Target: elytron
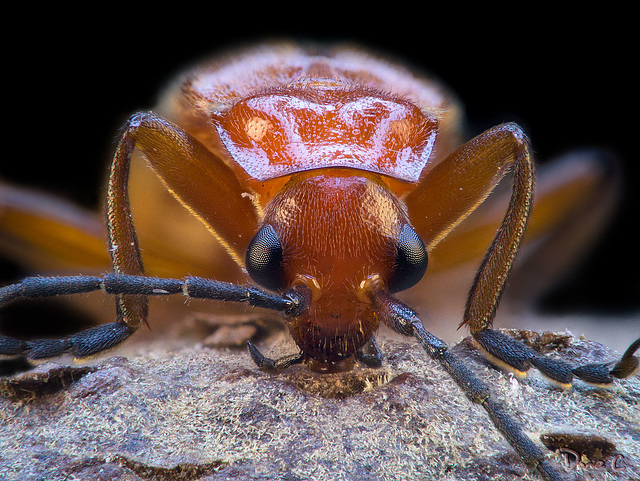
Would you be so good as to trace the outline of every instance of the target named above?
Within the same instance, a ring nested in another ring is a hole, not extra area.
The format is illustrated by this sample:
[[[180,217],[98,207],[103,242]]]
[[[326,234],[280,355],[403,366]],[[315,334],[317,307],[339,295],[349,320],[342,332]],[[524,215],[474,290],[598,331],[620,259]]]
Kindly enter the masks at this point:
[[[187,297],[248,304],[281,313],[299,353],[281,359],[270,359],[249,342],[249,353],[260,369],[273,370],[304,362],[313,371],[328,373],[351,369],[356,363],[377,366],[383,361],[374,339],[381,323],[404,335],[415,337],[430,357],[440,363],[472,402],[479,403],[524,462],[546,479],[561,479],[560,473],[546,461],[542,451],[509,416],[483,383],[448,350],[448,345],[426,330],[417,312],[396,296],[402,291],[419,288],[429,264],[446,260],[439,248],[509,173],[511,188],[506,207],[477,270],[461,320],[489,360],[523,374],[532,366],[566,388],[576,379],[604,386],[637,371],[638,338],[615,365],[599,364],[576,366],[546,357],[491,327],[529,221],[546,225],[531,214],[534,194],[534,164],[528,139],[520,127],[513,123],[496,126],[463,144],[460,108],[454,96],[437,82],[359,50],[337,47],[322,48],[280,44],[260,46],[199,65],[182,75],[168,91],[157,111],[135,113],[124,127],[111,164],[106,199],[106,232],[112,272],[71,276],[30,277],[0,289],[0,305],[18,300],[101,291],[116,296],[116,320],[62,338],[22,340],[0,335],[0,355],[42,359],[70,352],[81,359],[113,347],[130,337],[148,318],[148,297],[181,294]],[[207,270],[204,276],[186,275],[193,270],[172,266],[170,254],[146,241],[145,227],[134,226],[129,180],[132,158],[139,156],[190,216],[198,219],[222,248],[214,252],[196,252],[198,268]],[[15,201],[5,204],[0,230],[27,250],[47,252],[52,247],[31,235],[43,214],[33,202]],[[60,231],[76,229],[61,215],[45,213]],[[66,239],[69,248],[96,236],[80,226],[80,235]],[[555,212],[570,212],[569,201],[558,201]],[[62,262],[69,266],[78,261],[73,254]]]

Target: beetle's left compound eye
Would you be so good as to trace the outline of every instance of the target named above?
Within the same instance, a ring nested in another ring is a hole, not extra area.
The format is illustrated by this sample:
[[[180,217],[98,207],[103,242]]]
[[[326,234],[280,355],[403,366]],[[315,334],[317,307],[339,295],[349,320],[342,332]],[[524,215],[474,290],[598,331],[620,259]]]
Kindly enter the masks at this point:
[[[398,240],[395,270],[389,282],[389,288],[391,292],[398,292],[410,288],[419,282],[425,274],[428,263],[428,257],[425,245],[419,236],[410,225],[404,224]]]
[[[284,288],[284,274],[282,264],[283,257],[281,244],[277,234],[271,225],[266,224],[255,235],[248,246],[245,261],[247,270],[252,279],[260,285],[266,288],[276,290]]]

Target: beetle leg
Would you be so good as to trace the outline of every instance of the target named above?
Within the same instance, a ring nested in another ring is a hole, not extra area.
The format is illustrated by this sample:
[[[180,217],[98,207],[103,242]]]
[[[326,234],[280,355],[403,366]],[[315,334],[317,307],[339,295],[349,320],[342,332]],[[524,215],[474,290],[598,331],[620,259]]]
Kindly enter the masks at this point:
[[[480,266],[470,291],[463,319],[461,325],[468,325],[473,334],[490,327],[494,319],[498,304],[523,237],[532,203],[534,187],[534,170],[528,142],[521,130],[516,126],[502,126],[484,142],[491,144],[484,147],[489,149],[489,157],[501,167],[509,161],[513,163],[513,185],[512,194],[502,223]],[[499,156],[504,160],[496,160]]]
[[[635,340],[612,369],[608,366],[612,363],[592,364],[574,367],[566,362],[549,358],[496,330],[487,329],[475,334],[474,337],[486,356],[493,364],[515,371],[517,375],[524,376],[527,370],[532,366],[536,367],[542,374],[566,389],[571,386],[574,376],[585,382],[600,386],[607,386],[613,384],[613,378],[625,378],[630,376],[638,369],[639,359],[633,355],[640,346],[640,339]]]
[[[461,325],[467,324],[473,333],[491,326],[499,301],[524,233],[532,201],[534,185],[533,163],[527,138],[516,124],[505,124],[493,128],[466,143],[426,174],[420,185],[407,196],[406,202],[415,229],[430,250],[452,229],[472,212],[489,194],[510,168],[513,173],[513,188],[505,216],[479,269],[469,295],[465,314]]]
[[[89,276],[28,277],[19,283],[0,288],[0,306],[23,299],[29,299],[91,292],[101,290],[108,294],[145,297],[179,294],[192,298],[241,302],[254,306],[279,311],[287,315],[295,316],[308,307],[308,296],[304,291],[293,289],[282,295],[275,294],[253,286],[244,286],[197,277],[188,277],[184,279],[170,279],[118,274],[108,274],[102,277]],[[112,323],[100,325],[62,339],[40,339],[29,341],[23,341],[0,335],[0,356],[10,356],[25,355],[30,359],[38,359],[58,356],[66,352],[71,352],[78,358],[92,355],[115,346],[129,337],[136,329],[119,320]],[[124,314],[120,312],[117,319],[124,319]]]
[[[626,378],[638,371],[640,364],[640,360],[633,355],[640,347],[640,338],[637,338],[627,349],[619,361],[613,367],[610,372],[611,375],[618,378]]]
[[[447,344],[426,330],[415,311],[394,298],[383,292],[375,292],[373,296],[373,302],[383,322],[400,334],[415,337],[430,357],[441,365],[463,391],[469,400],[482,406],[488,414],[494,425],[502,434],[527,465],[538,470],[545,480],[559,480],[563,479],[560,473],[548,463],[542,451],[522,430],[505,411],[502,405],[492,398],[489,388],[481,381],[460,361],[448,350]]]
[[[0,335],[0,356],[13,356],[26,355],[28,359],[35,360],[59,356],[67,352],[71,352],[77,358],[87,357],[111,348],[124,341],[135,331],[122,322],[112,322],[94,327],[65,338],[57,339],[38,339],[23,341]]]
[[[383,356],[376,343],[375,338],[372,338],[366,346],[367,352],[364,352],[364,350],[357,350],[355,356],[357,361],[369,367],[377,368],[381,366],[383,361]]]
[[[224,242],[231,254],[239,258],[238,262],[242,265],[241,255],[255,230],[257,223],[257,212],[250,198],[241,195],[244,190],[229,167],[196,140],[177,126],[151,113],[142,113],[132,116],[124,130],[114,156],[108,181],[107,222],[109,245],[114,271],[119,274],[143,275],[144,271],[129,202],[128,181],[132,154],[136,148],[143,152],[148,163],[178,200],[209,227]],[[118,320],[134,330],[147,318],[148,304],[146,296],[118,295],[117,301],[122,318]],[[234,212],[232,216],[222,214]]]
[[[481,264],[469,294],[467,304],[461,325],[468,325],[473,336],[493,361],[510,366],[523,375],[532,364],[544,374],[564,386],[570,386],[574,375],[590,383],[607,385],[612,383],[611,373],[624,376],[630,375],[635,369],[637,361],[632,355],[636,348],[627,352],[613,370],[609,370],[606,365],[597,364],[573,368],[569,365],[540,355],[522,344],[490,328],[505,285],[523,237],[532,203],[534,179],[533,165],[528,144],[522,132],[517,126],[511,124],[497,127],[486,132],[452,154],[456,167],[466,172],[471,181],[459,185],[471,184],[471,188],[476,190],[476,195],[484,194],[473,169],[485,164],[489,165],[488,172],[494,172],[493,180],[499,177],[494,171],[513,165],[513,187],[505,216]],[[471,172],[464,170],[464,162],[471,163]],[[441,168],[446,169],[451,165],[448,159]]]
[[[270,371],[284,369],[292,365],[301,363],[305,361],[306,357],[303,352],[283,357],[276,360],[265,357],[254,344],[249,341],[247,344],[248,350],[252,359],[259,369]]]

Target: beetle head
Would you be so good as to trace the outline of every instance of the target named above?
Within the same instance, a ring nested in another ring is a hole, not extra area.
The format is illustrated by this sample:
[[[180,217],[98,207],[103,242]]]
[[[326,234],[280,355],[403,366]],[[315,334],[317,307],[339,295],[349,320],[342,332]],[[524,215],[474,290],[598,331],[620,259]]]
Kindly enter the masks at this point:
[[[321,365],[334,364],[350,357],[371,338],[379,322],[372,305],[372,297],[378,289],[397,291],[405,289],[419,281],[426,268],[427,259],[424,245],[410,225],[404,206],[377,176],[346,169],[327,169],[297,175],[272,199],[267,208],[262,227],[252,241],[247,252],[247,269],[257,283],[274,290],[286,290],[302,285],[311,290],[311,304],[305,313],[291,320],[291,333],[302,350]]]

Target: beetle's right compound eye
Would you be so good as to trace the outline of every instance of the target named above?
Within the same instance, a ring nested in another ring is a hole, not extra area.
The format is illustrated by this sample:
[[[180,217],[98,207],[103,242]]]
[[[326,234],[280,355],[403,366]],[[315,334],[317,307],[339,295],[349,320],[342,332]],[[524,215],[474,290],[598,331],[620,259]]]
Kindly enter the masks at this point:
[[[255,282],[268,289],[277,290],[284,288],[284,273],[282,263],[283,259],[282,248],[280,241],[275,231],[271,225],[266,224],[258,231],[251,241],[248,247],[245,260],[248,273]]]
[[[389,288],[391,292],[398,292],[410,288],[419,282],[424,275],[428,264],[428,256],[426,248],[423,242],[419,236],[409,224],[405,224],[402,229],[398,241],[396,256],[396,266],[395,271],[389,282]]]

